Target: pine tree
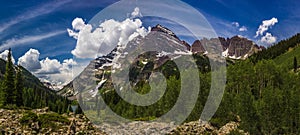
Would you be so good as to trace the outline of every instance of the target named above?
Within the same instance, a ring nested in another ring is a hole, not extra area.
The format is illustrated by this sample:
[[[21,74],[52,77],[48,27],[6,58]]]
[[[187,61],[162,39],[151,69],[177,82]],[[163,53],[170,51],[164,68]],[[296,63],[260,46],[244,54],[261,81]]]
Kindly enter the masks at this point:
[[[15,104],[15,93],[14,76],[14,67],[12,61],[11,49],[9,49],[9,54],[8,52],[6,67],[6,71],[4,75],[3,88],[3,94],[2,92],[3,98],[3,104],[4,106],[10,104]]]
[[[296,72],[298,67],[297,63],[297,59],[298,58],[294,57],[294,72]]]
[[[4,103],[4,95],[2,82],[0,82],[0,107],[2,107]]]
[[[23,85],[23,79],[22,70],[19,66],[16,74],[15,83],[16,99],[16,105],[19,106],[23,106],[23,98],[22,98],[24,86]]]

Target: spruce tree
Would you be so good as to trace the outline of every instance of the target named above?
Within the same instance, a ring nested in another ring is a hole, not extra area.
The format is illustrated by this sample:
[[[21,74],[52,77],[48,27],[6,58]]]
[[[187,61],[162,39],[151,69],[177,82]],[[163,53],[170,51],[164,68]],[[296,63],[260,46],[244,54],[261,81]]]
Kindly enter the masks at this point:
[[[4,95],[2,82],[0,82],[0,107],[2,107],[4,103]]]
[[[22,99],[23,91],[23,87],[24,89],[23,83],[23,79],[22,70],[20,66],[19,66],[16,74],[15,83],[16,99],[16,104],[18,107],[23,106],[23,97]]]
[[[4,76],[3,85],[3,104],[4,106],[10,104],[15,104],[15,93],[14,76],[14,66],[12,62],[11,48],[10,50],[9,48],[9,54],[8,52],[6,67]]]

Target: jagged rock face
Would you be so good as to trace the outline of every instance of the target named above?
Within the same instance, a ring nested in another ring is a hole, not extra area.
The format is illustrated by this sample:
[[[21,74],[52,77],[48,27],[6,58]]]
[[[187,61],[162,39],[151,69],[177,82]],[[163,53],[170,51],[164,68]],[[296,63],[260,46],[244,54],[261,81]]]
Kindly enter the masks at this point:
[[[237,59],[242,58],[244,59],[248,57],[254,53],[258,53],[257,52],[262,50],[265,49],[264,47],[256,45],[253,41],[249,40],[246,38],[238,36],[233,36],[235,37],[225,39],[225,38],[220,37],[218,38],[207,39],[205,38],[200,40],[196,40],[192,45],[191,47],[191,51],[195,54],[202,54],[206,52],[206,51],[203,45],[211,44],[219,45],[218,44],[219,42],[222,46],[224,57],[234,58]]]
[[[229,56],[243,57],[244,56],[249,53],[254,46],[255,44],[251,41],[245,38],[241,38],[237,36],[232,37],[229,41],[230,41],[228,49]]]
[[[203,46],[200,40],[196,40],[192,45],[191,47],[191,51],[194,53],[204,53],[206,51]]]
[[[187,50],[191,51],[191,45],[186,42],[187,41],[182,41],[182,43],[187,49]]]
[[[162,32],[174,37],[174,38],[179,39],[174,32],[173,32],[169,29],[165,27],[163,27],[163,26],[159,24],[157,25],[156,26],[151,28],[151,31],[155,31]]]
[[[219,40],[223,48],[223,51],[227,49],[228,48],[230,43],[230,39],[228,38],[226,39],[222,37],[219,37]]]

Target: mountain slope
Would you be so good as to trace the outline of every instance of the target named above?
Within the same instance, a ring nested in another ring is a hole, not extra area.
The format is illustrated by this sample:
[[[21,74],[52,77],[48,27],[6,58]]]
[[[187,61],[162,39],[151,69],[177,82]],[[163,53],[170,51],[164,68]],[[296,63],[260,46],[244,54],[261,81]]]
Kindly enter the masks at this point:
[[[166,44],[173,46],[170,48],[177,48],[180,46],[180,50],[184,50],[184,53],[188,54],[189,53],[193,53],[193,56],[198,64],[198,68],[202,71],[209,71],[209,61],[205,55],[207,53],[203,44],[209,45],[210,44],[217,44],[220,42],[223,48],[223,56],[232,59],[245,59],[257,52],[261,51],[266,48],[257,45],[252,41],[246,38],[239,36],[235,36],[231,38],[226,39],[221,37],[217,38],[196,40],[191,46],[186,42],[181,40],[169,29],[158,24],[151,29],[150,37],[154,32],[162,33],[166,34],[168,38],[165,40],[169,40]],[[106,65],[112,66],[112,62],[114,58],[118,54],[116,47],[111,53],[105,56],[100,57],[90,62],[90,63],[87,67],[83,72],[87,71],[90,72],[92,68],[99,69],[105,67],[108,69],[111,69]],[[73,87],[73,82],[71,82],[57,92],[60,96],[61,95],[74,98],[76,97],[71,97],[75,94]],[[169,60],[171,60],[166,57],[161,57],[158,61],[158,63],[154,63],[155,67],[159,67]],[[104,72],[100,69],[97,74],[98,78],[103,76]],[[172,38],[174,45],[170,44]],[[162,52],[159,54],[167,54],[167,52]],[[76,78],[82,77],[83,73]],[[154,38],[162,38],[160,37],[151,37]],[[80,80],[85,81],[84,79]],[[202,64],[205,63],[205,65]]]
[[[300,33],[298,33],[290,38],[283,40],[272,46],[262,51],[255,54],[250,57],[251,61],[255,63],[263,59],[274,59],[279,56],[285,53],[290,49],[296,47],[300,42]]]
[[[193,43],[191,47],[191,51],[194,53],[198,53],[202,54],[206,52],[206,50],[203,44],[207,44],[210,42],[215,42],[216,44],[219,42],[220,42],[223,48],[223,53],[221,54],[225,57],[227,57],[233,59],[245,59],[254,54],[265,49],[264,47],[260,46],[259,46],[252,41],[246,38],[239,36],[233,36],[235,37],[227,38],[227,39],[220,37],[218,39],[214,38],[210,39],[205,39],[197,40]]]
[[[289,69],[293,69],[294,56],[295,57],[296,57],[299,64],[300,60],[299,62],[300,58],[300,47],[299,45],[295,46],[297,47],[291,48],[285,53],[275,58],[274,61],[277,65],[280,65],[284,67]]]
[[[43,83],[40,82],[40,80],[27,70],[24,67],[20,66],[20,68],[21,68],[24,79],[24,83],[25,87],[30,88],[36,88],[44,90],[51,91],[51,90],[44,86]],[[5,72],[5,69],[6,61],[2,59],[0,59],[0,80],[4,79],[2,78]]]

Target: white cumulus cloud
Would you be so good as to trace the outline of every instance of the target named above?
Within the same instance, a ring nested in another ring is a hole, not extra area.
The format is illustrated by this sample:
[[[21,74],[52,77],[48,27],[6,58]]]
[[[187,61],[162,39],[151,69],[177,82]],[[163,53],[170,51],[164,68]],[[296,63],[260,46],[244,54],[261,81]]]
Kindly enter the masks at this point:
[[[7,58],[9,50],[6,50],[1,53],[0,54],[0,58],[7,61]],[[15,63],[15,60],[12,55],[11,59],[12,57],[12,63]]]
[[[277,38],[270,33],[267,32],[266,35],[261,38],[261,41],[262,43],[271,44],[275,43],[277,40]]]
[[[58,60],[54,59],[49,59],[48,57],[45,59],[40,61],[41,69],[36,73],[41,74],[53,74],[60,73],[60,69],[62,66],[60,62]]]
[[[242,32],[249,30],[246,28],[248,27],[243,26],[239,28],[239,31]]]
[[[114,49],[116,45],[125,45],[136,36],[146,36],[150,30],[148,27],[148,30],[142,26],[142,21],[139,19],[134,19],[128,18],[123,21],[117,21],[113,19],[106,20],[97,27],[98,28],[93,29],[92,25],[84,23],[83,19],[75,18],[72,23],[73,30],[68,29],[69,36],[73,37],[73,38],[77,39],[77,44],[74,50],[72,50],[72,54],[78,58],[94,58],[98,56],[105,55],[109,53]],[[139,10],[137,7],[132,14],[132,16],[135,16]]]
[[[56,59],[51,59],[47,57],[44,59],[40,60],[39,58],[40,54],[38,50],[34,49],[31,49],[25,53],[24,56],[20,57],[18,61],[19,64],[24,67],[30,71],[42,80],[55,84],[59,85],[63,85],[69,82],[73,79],[74,76],[72,68],[77,65],[77,62],[72,59],[66,59],[61,62]],[[81,67],[77,69],[82,69]]]
[[[241,25],[237,22],[232,22],[232,25],[236,27],[239,27]]]
[[[132,19],[133,18],[137,17],[141,17],[142,15],[139,8],[137,6],[131,14]]]
[[[85,26],[86,25],[82,18],[75,18],[72,23],[72,26],[74,30],[82,30]]]
[[[40,54],[38,50],[34,49],[30,49],[30,50],[26,52],[23,56],[18,59],[18,64],[24,67],[30,71],[37,71],[37,70],[41,69],[41,65],[39,59]]]
[[[256,36],[254,37],[258,37],[260,34],[262,36],[264,33],[265,32],[268,30],[269,30],[269,28],[273,26],[277,23],[278,23],[278,19],[274,17],[272,19],[268,20],[264,20],[260,26],[259,27],[256,33]]]

